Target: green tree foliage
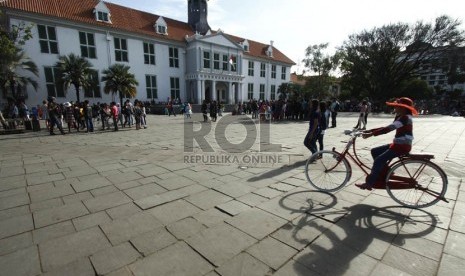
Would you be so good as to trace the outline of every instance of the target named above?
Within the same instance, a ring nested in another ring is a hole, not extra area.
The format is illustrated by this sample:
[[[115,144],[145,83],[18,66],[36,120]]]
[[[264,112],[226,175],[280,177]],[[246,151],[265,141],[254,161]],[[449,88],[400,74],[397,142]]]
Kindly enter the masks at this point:
[[[91,69],[93,65],[85,58],[72,53],[66,56],[60,56],[58,61],[55,66],[59,68],[61,76],[59,83],[64,86],[65,89],[68,89],[71,85],[75,87],[77,101],[80,102],[80,88],[82,87],[86,88],[91,86]]]
[[[400,97],[408,97],[414,99],[428,99],[432,98],[434,89],[429,87],[425,81],[416,78],[410,80],[406,82],[402,85],[402,89],[392,95],[392,96],[397,98]]]
[[[303,61],[304,65],[314,76],[308,79],[307,83],[306,88],[310,93],[314,97],[320,98],[325,97],[328,91],[329,85],[331,84],[330,73],[338,67],[339,63],[339,54],[331,55],[333,56],[324,53],[328,46],[328,42],[324,44],[314,45],[307,47],[306,52],[306,56]]]
[[[9,89],[11,93],[11,97],[14,101],[22,99],[22,98],[25,95],[19,94],[20,90],[25,89],[30,83],[37,92],[38,84],[36,80],[28,76],[23,76],[24,71],[28,71],[38,77],[38,69],[35,63],[20,49],[16,48],[14,56],[9,54],[7,59],[2,60],[0,77],[0,81],[1,87],[5,89],[5,91]]]
[[[350,35],[348,39],[339,50],[342,60],[341,67],[343,84],[356,94],[369,96],[374,99],[383,100],[402,90],[402,85],[412,79],[417,77],[422,64],[431,64],[433,60],[447,52],[452,48],[463,43],[465,39],[463,31],[459,30],[460,22],[445,16],[440,16],[432,23],[425,23],[420,21],[412,25],[401,23],[387,25],[357,34]]]
[[[0,24],[0,88],[6,92],[9,90],[12,99],[15,100],[24,95],[18,95],[20,89],[25,89],[30,83],[36,91],[38,87],[38,84],[36,80],[29,76],[25,76],[24,73],[27,72],[31,73],[36,76],[38,76],[38,70],[36,65],[25,53],[20,47],[26,43],[26,41],[32,38],[32,26],[22,23],[18,25],[10,27]],[[1,18],[0,22],[4,22]],[[1,12],[0,17],[2,17]]]
[[[137,93],[136,88],[138,82],[135,77],[135,75],[129,72],[130,67],[123,64],[115,64],[106,69],[103,71],[102,82],[105,82],[104,91],[107,94],[119,94],[121,106],[123,105],[123,98],[131,98],[135,97]]]

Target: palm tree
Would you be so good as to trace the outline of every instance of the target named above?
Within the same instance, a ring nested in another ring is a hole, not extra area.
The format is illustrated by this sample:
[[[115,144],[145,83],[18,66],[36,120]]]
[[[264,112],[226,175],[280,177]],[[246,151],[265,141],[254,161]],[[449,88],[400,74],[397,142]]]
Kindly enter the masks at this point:
[[[90,68],[93,66],[86,58],[76,55],[72,53],[67,56],[60,56],[58,61],[55,66],[59,68],[61,74],[61,78],[59,81],[66,89],[73,85],[76,91],[76,97],[78,102],[80,102],[80,88],[82,87],[86,88],[91,86],[90,78],[92,69]]]
[[[18,88],[25,87],[30,84],[37,92],[38,85],[37,81],[29,76],[25,76],[18,73],[23,73],[27,71],[33,74],[38,77],[38,70],[37,66],[25,53],[25,52],[18,48],[15,48],[11,54],[6,55],[2,55],[2,59],[0,63],[0,82],[1,88],[4,88],[6,92],[10,88],[12,98],[17,101],[18,95]]]
[[[123,107],[123,97],[130,98],[135,97],[137,93],[136,88],[138,82],[135,78],[134,74],[129,73],[130,67],[123,64],[115,64],[106,69],[103,71],[102,82],[105,82],[104,91],[107,95],[108,93],[115,94],[119,93],[120,103]]]

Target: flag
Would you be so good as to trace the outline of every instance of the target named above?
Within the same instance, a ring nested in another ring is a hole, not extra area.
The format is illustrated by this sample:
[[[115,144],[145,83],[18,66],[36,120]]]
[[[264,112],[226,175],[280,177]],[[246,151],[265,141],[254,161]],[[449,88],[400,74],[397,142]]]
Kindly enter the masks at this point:
[[[234,57],[235,56],[231,55],[229,61],[230,66],[231,64],[231,68],[234,68]]]

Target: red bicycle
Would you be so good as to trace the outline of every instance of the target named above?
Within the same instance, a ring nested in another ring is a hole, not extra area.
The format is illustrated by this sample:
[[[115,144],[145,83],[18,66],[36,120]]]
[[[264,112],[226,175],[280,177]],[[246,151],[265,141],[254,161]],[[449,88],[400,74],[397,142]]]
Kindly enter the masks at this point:
[[[385,189],[392,199],[403,206],[417,208],[424,208],[432,205],[441,200],[447,202],[445,195],[447,188],[448,180],[444,171],[437,165],[430,160],[434,159],[434,155],[426,154],[407,154],[394,159],[389,163],[387,168],[379,177],[374,187],[380,189]],[[332,192],[336,191],[344,187],[349,181],[352,174],[352,169],[348,159],[352,160],[368,177],[371,170],[372,169],[362,162],[357,154],[355,144],[356,139],[362,135],[363,131],[355,131],[346,133],[351,136],[345,148],[342,152],[337,152],[336,149],[319,151],[312,155],[307,161],[305,171],[307,179],[312,186],[321,191]],[[351,154],[350,148],[353,149]]]

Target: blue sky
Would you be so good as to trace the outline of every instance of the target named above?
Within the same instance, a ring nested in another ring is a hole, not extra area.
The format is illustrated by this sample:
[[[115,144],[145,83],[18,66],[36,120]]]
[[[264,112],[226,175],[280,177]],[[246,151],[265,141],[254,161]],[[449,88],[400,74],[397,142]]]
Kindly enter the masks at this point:
[[[465,22],[465,0],[325,0],[210,0],[208,21],[212,29],[216,30],[220,28],[227,33],[268,44],[272,40],[277,48],[298,64],[305,56],[305,49],[312,44],[329,43],[328,53],[332,53],[336,47],[342,44],[350,34],[358,33],[365,29],[382,26],[391,23],[403,22],[412,23],[421,20],[427,22],[433,21],[436,17],[444,14]],[[182,21],[187,22],[187,0],[104,0],[106,1]],[[298,66],[294,66],[292,71],[301,70]],[[462,29],[465,29],[465,24],[462,22]]]

